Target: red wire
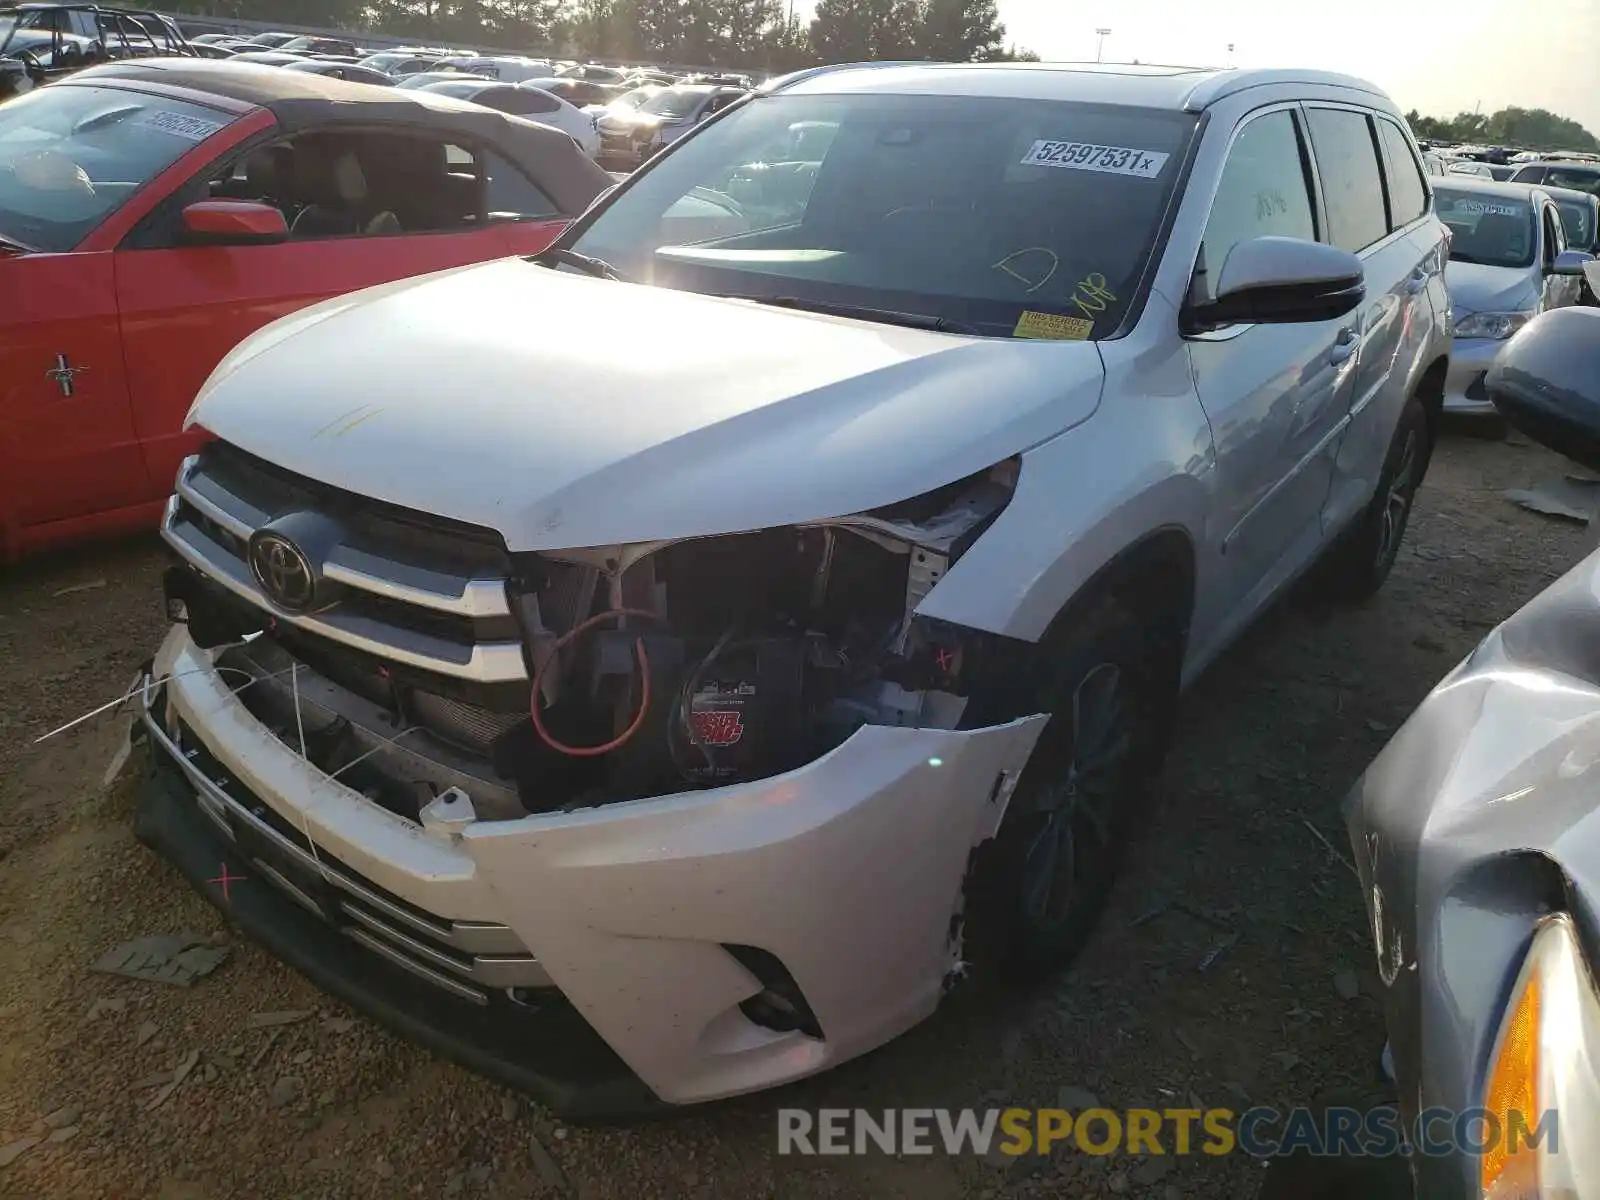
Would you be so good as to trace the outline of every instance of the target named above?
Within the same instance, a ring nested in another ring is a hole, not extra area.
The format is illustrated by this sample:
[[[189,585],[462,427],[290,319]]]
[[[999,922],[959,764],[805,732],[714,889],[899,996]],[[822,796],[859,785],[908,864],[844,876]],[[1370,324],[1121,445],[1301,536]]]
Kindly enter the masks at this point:
[[[540,682],[545,668],[539,668],[534,673],[531,686],[530,711],[533,727],[538,736],[554,750],[571,757],[592,757],[608,753],[626,744],[641,728],[651,700],[649,660],[641,637],[636,637],[634,646],[641,674],[641,697],[638,711],[627,728],[613,739],[600,745],[587,747],[570,746],[554,738],[545,727],[540,716]],[[575,626],[557,640],[545,667],[558,662],[561,649],[585,632],[610,619],[627,616],[659,621],[660,615],[645,609],[613,608],[594,615]]]

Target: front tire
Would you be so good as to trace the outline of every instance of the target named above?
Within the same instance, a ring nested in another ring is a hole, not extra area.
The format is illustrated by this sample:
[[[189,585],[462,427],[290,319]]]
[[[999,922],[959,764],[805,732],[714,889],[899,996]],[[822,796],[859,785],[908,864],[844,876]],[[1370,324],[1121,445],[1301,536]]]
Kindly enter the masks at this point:
[[[1396,560],[1416,495],[1427,469],[1432,450],[1432,430],[1422,405],[1415,397],[1408,399],[1394,433],[1374,497],[1357,522],[1338,539],[1320,566],[1323,593],[1343,603],[1358,603],[1371,597],[1384,584]]]
[[[984,848],[969,897],[965,953],[979,972],[1019,980],[1036,980],[1064,966],[1082,949],[1108,899],[1134,817],[1146,804],[1159,764],[1161,673],[1150,641],[1134,615],[1108,599],[1068,621],[1051,656],[1055,665],[1048,691],[1051,716],[1025,768],[994,841]]]

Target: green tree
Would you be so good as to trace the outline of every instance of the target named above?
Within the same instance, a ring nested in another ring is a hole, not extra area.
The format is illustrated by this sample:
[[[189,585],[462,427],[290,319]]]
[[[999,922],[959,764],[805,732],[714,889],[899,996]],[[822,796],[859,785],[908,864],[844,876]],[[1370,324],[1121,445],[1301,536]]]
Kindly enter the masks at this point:
[[[786,19],[766,29],[762,42],[761,63],[765,70],[777,74],[798,70],[816,64],[817,60],[812,50],[807,24],[798,18]]]
[[[718,56],[714,61],[719,65],[734,65],[757,62],[765,56],[773,33],[784,28],[787,22],[781,0],[723,0],[717,7],[721,17],[716,27],[721,43],[715,48]]]
[[[1485,132],[1486,139],[1493,143],[1545,150],[1563,149],[1592,151],[1597,148],[1596,138],[1577,122],[1542,109],[1525,109],[1518,107],[1508,107],[1493,113],[1488,120]]]
[[[1578,122],[1542,109],[1528,109],[1512,106],[1486,116],[1473,112],[1461,112],[1450,118],[1427,117],[1412,109],[1405,117],[1418,138],[1447,142],[1502,145],[1534,150],[1561,150],[1594,152],[1600,149],[1600,142]]]
[[[917,0],[819,0],[809,33],[812,50],[819,62],[827,63],[919,58],[918,37],[920,6]]]
[[[922,0],[917,38],[917,46],[922,57],[945,62],[997,61],[1004,55],[1005,26],[1000,22],[995,0]]]
[[[1013,44],[1009,44],[989,57],[986,61],[1003,62],[1041,62],[1040,56],[1032,50]]]
[[[781,0],[635,0],[638,43],[641,55],[671,62],[727,67],[761,58],[770,35],[785,25]]]
[[[562,6],[551,41],[563,54],[571,57],[631,59],[640,56],[635,0],[570,0]]]

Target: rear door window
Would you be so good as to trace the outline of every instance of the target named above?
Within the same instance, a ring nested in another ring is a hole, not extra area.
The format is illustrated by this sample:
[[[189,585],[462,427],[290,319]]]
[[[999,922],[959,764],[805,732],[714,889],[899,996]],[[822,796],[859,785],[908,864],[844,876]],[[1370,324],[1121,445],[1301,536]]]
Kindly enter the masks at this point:
[[[557,112],[560,108],[560,102],[553,96],[539,89],[527,88],[519,88],[521,106],[513,111],[520,115],[533,116]]]
[[[1600,169],[1576,167],[1564,167],[1552,166],[1547,169],[1547,174],[1543,181],[1553,186],[1565,187],[1600,194]]]
[[[1360,252],[1389,234],[1382,178],[1370,120],[1366,114],[1353,110],[1313,107],[1308,110],[1311,139],[1319,171],[1329,224],[1328,241],[1351,252]]]

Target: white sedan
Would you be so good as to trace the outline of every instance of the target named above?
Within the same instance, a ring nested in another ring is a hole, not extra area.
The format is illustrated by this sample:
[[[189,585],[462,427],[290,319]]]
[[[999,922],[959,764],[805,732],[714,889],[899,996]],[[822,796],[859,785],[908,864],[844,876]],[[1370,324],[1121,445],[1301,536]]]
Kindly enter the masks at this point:
[[[540,89],[494,81],[466,79],[447,79],[426,85],[419,90],[451,96],[554,127],[570,135],[591,159],[599,153],[600,138],[593,118],[559,97]]]

